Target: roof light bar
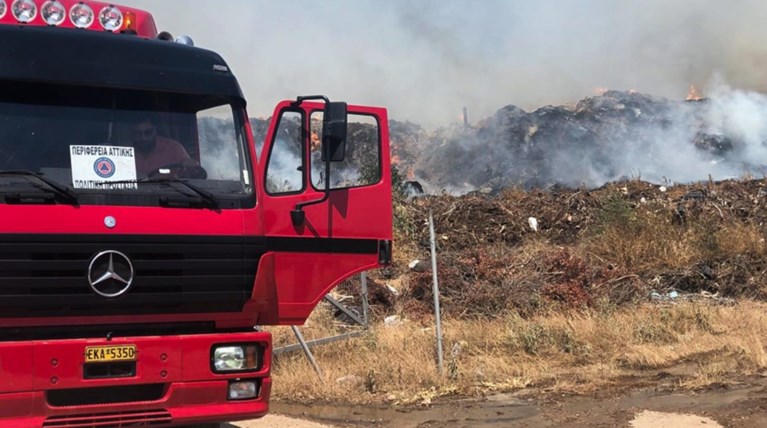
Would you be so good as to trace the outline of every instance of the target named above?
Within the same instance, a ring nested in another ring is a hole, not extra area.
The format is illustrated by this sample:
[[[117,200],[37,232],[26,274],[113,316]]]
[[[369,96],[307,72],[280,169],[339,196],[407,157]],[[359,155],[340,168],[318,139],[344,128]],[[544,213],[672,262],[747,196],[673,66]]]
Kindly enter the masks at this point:
[[[99,16],[99,21],[101,25],[104,29],[108,31],[112,31],[119,30],[123,23],[123,15],[120,9],[114,6],[110,5],[105,7],[100,11]]]
[[[48,25],[57,26],[63,23],[66,18],[67,14],[66,8],[60,1],[56,0],[48,0],[42,5],[41,10],[41,14],[43,19]]]
[[[95,15],[92,8],[83,2],[82,2],[78,4],[73,6],[70,11],[70,19],[74,25],[78,28],[85,29],[90,27],[93,23],[95,19]]]
[[[38,10],[37,6],[33,0],[16,0],[11,4],[11,9],[12,13],[16,20],[22,23],[28,23],[32,21],[37,15]]]
[[[119,34],[134,35],[144,38],[151,39],[157,38],[158,32],[153,16],[150,12],[132,7],[116,4],[106,0],[0,0],[0,26],[14,26],[55,27],[63,30],[72,31],[79,29],[85,29],[89,31],[108,32]],[[166,39],[172,41],[172,37],[165,35]]]

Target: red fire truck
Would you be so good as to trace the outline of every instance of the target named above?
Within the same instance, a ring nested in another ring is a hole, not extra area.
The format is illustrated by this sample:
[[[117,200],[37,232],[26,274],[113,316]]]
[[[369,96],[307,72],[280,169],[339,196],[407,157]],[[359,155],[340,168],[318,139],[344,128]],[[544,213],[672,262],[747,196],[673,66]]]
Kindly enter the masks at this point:
[[[315,95],[279,103],[268,126],[256,141],[243,94],[227,63],[216,53],[192,46],[191,39],[158,32],[150,12],[93,1],[57,0],[0,0],[0,427],[75,427],[180,426],[255,418],[267,414],[270,391],[271,336],[259,326],[302,324],[325,294],[348,276],[390,263],[392,228],[387,112],[381,108],[348,105]]]

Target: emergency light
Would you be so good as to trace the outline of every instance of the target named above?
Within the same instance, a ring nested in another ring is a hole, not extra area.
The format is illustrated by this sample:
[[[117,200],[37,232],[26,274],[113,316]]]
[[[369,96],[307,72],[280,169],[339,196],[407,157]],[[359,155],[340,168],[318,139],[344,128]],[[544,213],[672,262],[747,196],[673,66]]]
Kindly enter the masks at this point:
[[[41,9],[41,13],[44,21],[48,24],[54,26],[60,25],[66,19],[67,15],[66,9],[63,4],[56,0],[49,0],[44,3]]]
[[[45,26],[133,34],[143,37],[155,38],[158,34],[152,15],[148,12],[142,10],[96,1],[64,0],[0,0],[0,24],[40,26]]]

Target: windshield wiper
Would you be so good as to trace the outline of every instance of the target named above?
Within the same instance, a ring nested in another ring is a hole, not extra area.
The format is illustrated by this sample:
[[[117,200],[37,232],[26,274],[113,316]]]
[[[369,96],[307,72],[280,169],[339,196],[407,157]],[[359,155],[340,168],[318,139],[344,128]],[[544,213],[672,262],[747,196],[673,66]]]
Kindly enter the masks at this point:
[[[35,179],[47,186],[47,188],[40,186],[34,186],[41,190],[47,191],[49,190],[71,204],[77,206],[78,204],[78,195],[69,187],[46,177],[39,173],[23,170],[0,170],[0,177],[5,176],[5,177],[16,176]]]
[[[114,181],[99,183],[102,186],[107,186],[113,184],[165,184],[176,183],[181,184],[198,195],[203,203],[213,208],[218,208],[219,201],[214,194],[193,184],[186,180],[171,178],[160,178],[154,179],[146,178],[146,179]],[[173,185],[168,187],[173,188]]]

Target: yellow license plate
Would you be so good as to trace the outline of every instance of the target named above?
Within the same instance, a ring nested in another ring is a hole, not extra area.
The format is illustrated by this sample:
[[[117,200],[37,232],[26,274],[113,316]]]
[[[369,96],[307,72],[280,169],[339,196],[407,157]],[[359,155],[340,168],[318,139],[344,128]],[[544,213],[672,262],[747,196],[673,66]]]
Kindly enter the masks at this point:
[[[107,362],[118,361],[135,361],[137,354],[135,345],[125,345],[123,346],[106,346],[86,347],[85,352],[85,362],[88,363]]]

